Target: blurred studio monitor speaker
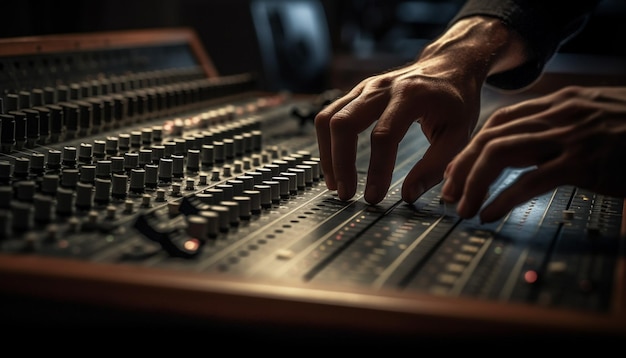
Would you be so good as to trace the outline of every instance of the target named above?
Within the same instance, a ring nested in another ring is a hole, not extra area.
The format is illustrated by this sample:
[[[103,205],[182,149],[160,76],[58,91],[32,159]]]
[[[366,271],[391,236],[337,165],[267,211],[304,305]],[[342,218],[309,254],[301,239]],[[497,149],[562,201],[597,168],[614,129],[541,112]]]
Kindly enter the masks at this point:
[[[301,93],[315,93],[320,92],[327,88],[331,61],[331,46],[324,8],[320,2],[312,0],[294,0],[290,1],[272,0],[254,0],[250,2],[252,19],[257,36],[263,65],[263,77],[268,90],[285,90]]]

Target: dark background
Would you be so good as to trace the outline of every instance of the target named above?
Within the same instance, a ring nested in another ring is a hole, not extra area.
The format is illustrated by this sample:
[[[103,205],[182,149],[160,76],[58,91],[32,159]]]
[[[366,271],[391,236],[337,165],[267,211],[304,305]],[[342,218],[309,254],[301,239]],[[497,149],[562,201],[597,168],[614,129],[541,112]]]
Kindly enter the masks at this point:
[[[22,0],[4,2],[0,33],[1,38],[85,32],[186,26],[196,30],[219,73],[223,75],[246,72],[265,72],[261,50],[262,43],[255,32],[250,11],[250,0],[52,0],[46,1]],[[426,42],[439,33],[463,2],[458,0],[436,1],[364,0],[339,1],[321,0],[326,22],[319,25],[328,28],[328,46],[331,52],[324,82],[302,86],[297,89],[316,91],[323,87],[348,87],[361,77],[411,60]],[[622,0],[605,0],[582,33],[561,48],[561,52],[587,53],[603,55],[626,55],[623,36],[626,31],[626,2]],[[288,82],[281,86],[299,86]]]

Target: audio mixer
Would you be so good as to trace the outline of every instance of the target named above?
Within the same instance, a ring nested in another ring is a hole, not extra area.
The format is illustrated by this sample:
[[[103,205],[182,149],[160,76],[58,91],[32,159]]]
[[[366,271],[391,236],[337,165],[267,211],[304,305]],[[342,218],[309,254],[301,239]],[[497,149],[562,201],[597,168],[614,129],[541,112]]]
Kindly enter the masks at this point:
[[[391,188],[382,203],[370,206],[362,199],[369,152],[366,132],[359,139],[357,166],[360,177],[356,198],[344,202],[325,187],[311,117],[336,94],[332,91],[313,96],[258,90],[254,74],[219,75],[193,30],[178,28],[37,37],[0,40],[1,137],[0,172],[0,289],[3,294],[3,321],[17,327],[21,323],[110,322],[138,317],[134,322],[189,322],[249,328],[258,335],[272,327],[290,332],[335,332],[390,337],[509,335],[522,333],[540,336],[559,334],[625,338],[623,200],[568,186],[559,187],[516,208],[494,224],[458,218],[453,207],[440,201],[438,185],[410,205],[400,199],[401,180],[429,145],[418,128],[413,128],[401,143]],[[491,188],[493,197],[527,168],[508,168]],[[485,94],[483,116],[499,104],[497,94]]]

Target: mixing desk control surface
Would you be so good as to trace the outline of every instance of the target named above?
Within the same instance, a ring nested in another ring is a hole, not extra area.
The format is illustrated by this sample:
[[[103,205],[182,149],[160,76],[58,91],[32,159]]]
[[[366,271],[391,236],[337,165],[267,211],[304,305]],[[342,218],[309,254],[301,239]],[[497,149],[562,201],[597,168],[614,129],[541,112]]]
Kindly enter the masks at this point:
[[[343,202],[324,186],[312,125],[296,114],[320,109],[320,98],[256,91],[252,74],[218,76],[191,30],[174,29],[167,31],[116,33],[6,41],[4,57],[0,57],[2,94],[0,176],[0,288],[8,294],[185,317],[238,322],[411,335],[424,333],[520,331],[590,333],[624,336],[626,325],[623,314],[623,241],[621,231],[623,200],[571,187],[561,187],[521,205],[502,220],[488,224],[458,218],[453,207],[442,202],[436,186],[411,206],[400,199],[401,180],[429,144],[418,129],[412,129],[400,147],[392,187],[384,200],[376,206],[367,205],[362,198],[369,153],[367,136],[360,137],[357,164],[361,178],[355,199]],[[493,186],[491,196],[514,180],[525,168],[510,168]]]

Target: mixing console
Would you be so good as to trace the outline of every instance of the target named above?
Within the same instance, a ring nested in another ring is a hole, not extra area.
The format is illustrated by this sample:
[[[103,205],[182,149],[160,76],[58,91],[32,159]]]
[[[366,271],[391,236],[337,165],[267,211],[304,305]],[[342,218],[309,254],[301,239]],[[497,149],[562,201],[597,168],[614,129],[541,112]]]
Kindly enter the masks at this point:
[[[2,90],[0,176],[0,289],[5,293],[29,297],[201,319],[394,334],[500,332],[516,331],[593,333],[623,336],[626,330],[623,269],[622,200],[571,187],[561,187],[521,205],[502,220],[487,224],[458,218],[453,207],[441,202],[437,186],[410,206],[399,195],[402,179],[429,144],[418,129],[412,129],[400,147],[392,186],[385,200],[373,207],[362,200],[369,150],[367,134],[360,137],[357,164],[361,178],[355,199],[345,203],[324,186],[310,116],[323,105],[326,93],[315,97],[257,91],[253,74],[218,76],[191,30],[162,30],[5,40],[0,60],[0,86]],[[493,186],[491,196],[514,180],[525,168],[510,168]],[[24,313],[3,313],[16,320]]]

